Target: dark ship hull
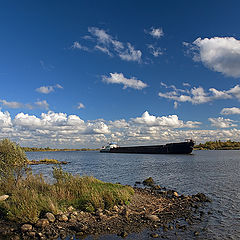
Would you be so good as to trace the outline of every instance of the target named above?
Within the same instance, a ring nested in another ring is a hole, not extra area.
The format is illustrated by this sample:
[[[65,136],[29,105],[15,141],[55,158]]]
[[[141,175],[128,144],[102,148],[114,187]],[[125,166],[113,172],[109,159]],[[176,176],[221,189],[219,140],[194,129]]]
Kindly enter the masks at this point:
[[[171,143],[164,145],[143,146],[121,147],[112,148],[108,151],[104,150],[100,150],[100,152],[117,153],[126,153],[145,154],[189,154],[193,151],[194,141],[190,140],[189,141],[177,143]]]

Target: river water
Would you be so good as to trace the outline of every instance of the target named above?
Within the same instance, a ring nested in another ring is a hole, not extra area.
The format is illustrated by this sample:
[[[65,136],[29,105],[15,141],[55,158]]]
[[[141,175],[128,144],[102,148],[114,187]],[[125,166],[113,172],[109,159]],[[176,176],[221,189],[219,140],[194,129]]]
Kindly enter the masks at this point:
[[[86,175],[90,175],[104,181],[115,183],[128,184],[133,186],[136,181],[141,181],[151,176],[157,184],[167,188],[174,189],[181,194],[194,194],[201,192],[205,194],[212,199],[212,203],[207,204],[206,211],[211,214],[206,214],[201,223],[191,226],[188,231],[180,232],[175,235],[170,233],[166,236],[170,239],[240,239],[240,151],[229,150],[227,151],[195,151],[190,155],[174,155],[120,154],[92,152],[79,152],[75,151],[69,152],[27,152],[28,159],[33,159],[54,158],[61,161],[67,161],[70,163],[63,166],[63,169],[74,174]],[[41,173],[51,180],[52,165],[37,165],[32,167],[34,173]],[[125,239],[150,239],[148,229],[140,234],[131,234]],[[122,238],[114,235],[104,235],[96,239],[121,239]],[[195,237],[191,234],[195,230],[200,232],[199,236]],[[95,239],[97,237],[90,236],[84,239]]]

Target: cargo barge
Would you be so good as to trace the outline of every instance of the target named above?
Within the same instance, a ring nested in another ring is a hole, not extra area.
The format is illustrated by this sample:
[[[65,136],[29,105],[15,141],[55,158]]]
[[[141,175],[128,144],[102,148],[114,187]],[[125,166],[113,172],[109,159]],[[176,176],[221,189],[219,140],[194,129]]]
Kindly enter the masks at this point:
[[[184,142],[174,143],[169,143],[165,145],[161,145],[143,146],[139,146],[121,147],[114,143],[110,143],[110,144],[101,148],[100,151],[102,153],[125,153],[146,154],[190,154],[193,150],[193,149],[195,142],[191,139],[189,139]]]

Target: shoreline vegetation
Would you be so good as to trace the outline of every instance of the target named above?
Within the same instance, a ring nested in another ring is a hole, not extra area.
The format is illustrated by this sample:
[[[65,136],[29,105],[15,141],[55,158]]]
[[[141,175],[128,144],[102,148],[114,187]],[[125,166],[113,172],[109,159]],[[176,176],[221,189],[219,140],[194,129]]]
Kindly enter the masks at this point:
[[[240,150],[240,142],[233,141],[229,140],[225,141],[218,140],[214,141],[208,141],[203,144],[201,143],[197,145],[194,146],[194,150]]]
[[[160,234],[164,234],[167,238],[167,232],[173,232],[184,231],[190,227],[190,225],[200,223],[202,219],[203,214],[207,215],[211,213],[205,211],[205,202],[211,202],[204,194],[200,193],[193,195],[181,195],[175,191],[155,184],[151,177],[141,182],[136,182],[134,187],[117,183],[116,184],[104,182],[90,176],[82,176],[76,175],[63,171],[60,165],[53,168],[53,183],[48,183],[41,174],[34,175],[28,165],[28,160],[22,148],[9,140],[5,139],[0,142],[0,239],[7,239],[16,240],[25,239],[66,239],[81,238],[88,235],[116,234],[124,238],[130,233],[136,232],[140,232],[146,228],[151,230],[150,237],[160,237]],[[192,232],[193,237],[201,234],[201,230]]]
[[[22,147],[22,149],[26,152],[43,152],[54,151],[52,152],[59,151],[97,151],[101,150],[99,148],[95,149],[86,148],[76,149],[72,149],[64,148],[56,149],[48,147],[43,148],[31,147]]]

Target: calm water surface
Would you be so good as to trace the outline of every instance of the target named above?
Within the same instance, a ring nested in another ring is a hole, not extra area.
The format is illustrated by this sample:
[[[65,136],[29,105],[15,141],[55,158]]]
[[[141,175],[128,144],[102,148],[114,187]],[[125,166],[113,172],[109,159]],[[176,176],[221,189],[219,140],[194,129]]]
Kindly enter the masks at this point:
[[[178,236],[168,234],[169,239],[194,239],[192,232],[195,230],[204,229],[196,239],[240,239],[240,180],[239,176],[240,166],[240,151],[232,151],[194,151],[192,155],[156,155],[120,154],[92,152],[31,152],[27,153],[28,159],[33,159],[54,158],[61,161],[66,161],[71,162],[67,165],[63,165],[63,169],[75,174],[86,175],[91,175],[103,181],[133,185],[137,181],[142,181],[151,175],[157,184],[177,191],[182,194],[195,194],[199,192],[203,192],[212,199],[212,203],[206,206],[212,214],[207,214],[201,224],[191,226],[191,230],[178,233]],[[37,173],[41,172],[51,180],[52,165],[39,165],[37,166],[32,166],[34,172]],[[140,234],[131,234],[126,239],[150,239],[148,229]],[[106,235],[96,239],[122,239],[120,237],[112,235]],[[95,239],[90,236],[85,239]]]

